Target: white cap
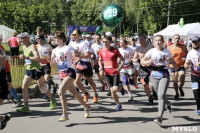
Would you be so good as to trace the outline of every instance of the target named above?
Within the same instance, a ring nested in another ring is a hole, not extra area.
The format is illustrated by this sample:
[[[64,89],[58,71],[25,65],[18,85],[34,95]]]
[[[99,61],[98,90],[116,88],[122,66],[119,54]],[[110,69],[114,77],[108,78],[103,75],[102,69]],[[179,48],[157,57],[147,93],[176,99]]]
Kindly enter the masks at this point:
[[[110,32],[106,32],[105,35],[111,37],[112,37],[112,33]]]
[[[82,35],[82,37],[85,37],[85,35]]]
[[[87,34],[86,37],[91,37],[91,35]]]
[[[22,38],[26,38],[24,37],[30,38],[30,35],[26,32],[23,33],[19,36]]]

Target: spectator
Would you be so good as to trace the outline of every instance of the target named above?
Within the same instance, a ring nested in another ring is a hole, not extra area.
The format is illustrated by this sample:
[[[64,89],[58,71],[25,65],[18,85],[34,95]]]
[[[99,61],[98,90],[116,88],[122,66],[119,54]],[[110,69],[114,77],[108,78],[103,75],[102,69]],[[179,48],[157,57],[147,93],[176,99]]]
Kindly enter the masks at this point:
[[[169,37],[167,47],[168,47],[173,44],[172,41],[171,37],[170,39]]]
[[[10,55],[13,56],[19,55],[19,40],[17,36],[17,34],[15,31],[13,34],[13,37],[10,38],[7,43],[10,48]]]

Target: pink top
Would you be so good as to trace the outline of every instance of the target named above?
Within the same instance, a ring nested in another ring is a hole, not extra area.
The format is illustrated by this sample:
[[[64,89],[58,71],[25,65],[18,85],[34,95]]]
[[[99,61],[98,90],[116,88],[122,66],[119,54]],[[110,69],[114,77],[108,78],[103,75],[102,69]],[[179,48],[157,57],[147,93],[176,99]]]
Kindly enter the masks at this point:
[[[8,42],[9,44],[11,41],[11,47],[18,47],[19,45],[17,40],[19,39],[16,37],[11,37]]]

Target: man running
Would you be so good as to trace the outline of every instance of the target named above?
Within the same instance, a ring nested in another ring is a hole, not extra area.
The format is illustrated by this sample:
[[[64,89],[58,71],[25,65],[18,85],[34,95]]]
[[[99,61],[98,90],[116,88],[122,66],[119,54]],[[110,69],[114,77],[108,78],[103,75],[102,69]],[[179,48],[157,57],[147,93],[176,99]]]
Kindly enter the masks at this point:
[[[48,89],[49,88],[45,87],[44,81],[45,81],[42,73],[40,69],[41,69],[40,62],[39,63],[40,59],[39,54],[35,45],[30,43],[30,36],[29,34],[25,32],[26,33],[22,33],[21,38],[23,45],[23,50],[24,54],[19,55],[20,60],[21,59],[25,59],[26,67],[26,71],[23,82],[22,88],[23,92],[24,106],[21,108],[17,109],[17,112],[28,113],[30,113],[28,102],[29,95],[28,88],[31,83],[33,79],[38,81],[37,82],[37,83],[41,92],[46,94],[50,99],[50,110],[55,109],[56,105],[56,100],[52,95]]]
[[[178,85],[178,80],[176,79],[174,79],[175,71],[172,64],[171,63],[170,61],[171,74],[173,82],[173,84],[175,91],[176,95],[175,93],[174,99],[177,100],[179,99],[179,95],[178,88],[180,92],[181,97],[182,96],[184,96],[184,92],[182,88],[184,84],[185,80],[185,75],[186,73],[184,67],[185,57],[187,53],[187,49],[185,45],[184,44],[180,44],[179,42],[180,40],[180,36],[177,34],[176,34],[173,36],[173,40],[175,42],[171,45],[167,47],[169,49],[173,56],[178,68],[178,77],[179,75],[178,79],[180,80],[180,85]]]
[[[86,42],[80,40],[81,36],[81,34],[80,30],[76,29],[72,32],[72,36],[74,37],[75,41],[70,43],[69,45],[70,45],[78,51],[84,54],[82,58],[79,63],[79,60],[75,59],[75,62],[78,62],[76,66],[76,70],[77,76],[75,82],[78,88],[85,94],[84,97],[84,101],[87,102],[88,102],[88,99],[90,96],[89,92],[86,91],[83,84],[82,83],[80,79],[84,74],[84,77],[89,83],[94,93],[93,99],[93,103],[97,103],[98,101],[98,94],[96,88],[96,84],[94,82],[93,78],[93,74],[92,67],[90,61],[90,56],[91,56],[89,48]]]
[[[134,88],[137,89],[138,88],[137,79],[140,73],[140,66],[139,62],[135,62],[137,63],[133,63],[134,67]],[[136,45],[136,39],[134,38],[132,38],[129,46],[127,47],[130,47],[134,52],[135,54],[136,49],[140,46]]]
[[[192,88],[193,92],[197,107],[197,111],[196,114],[199,115],[200,115],[200,38],[197,36],[196,36],[191,39],[192,43],[193,50],[192,48],[192,50],[188,52],[186,59],[186,61],[184,65],[184,68],[187,69],[190,65],[191,63],[192,65],[191,74]]]
[[[93,56],[92,60],[93,58],[94,60],[94,67],[93,67],[95,71],[95,73],[97,73],[98,78],[100,82],[103,86],[101,90],[104,91],[106,88],[107,90],[107,85],[105,80],[105,76],[103,71],[100,72],[99,69],[99,63],[98,65],[99,57],[99,52],[101,48],[102,50],[103,46],[103,44],[99,41],[101,41],[101,37],[100,35],[96,35],[95,37],[96,41],[96,43],[92,44],[90,50],[91,53],[93,53],[92,57]]]
[[[130,87],[130,85],[128,84],[134,85],[134,67],[132,61],[132,59],[134,52],[131,48],[127,46],[127,41],[125,39],[121,39],[120,42],[121,49],[120,47],[119,50],[120,54],[124,57],[125,61],[123,66],[120,72],[120,74],[122,78],[124,85],[128,93],[129,97],[128,102],[134,101],[133,100],[133,98],[132,93]]]
[[[119,74],[121,69],[123,65],[125,60],[124,59],[118,50],[110,46],[110,45],[112,41],[112,37],[106,36],[103,38],[103,42],[104,48],[102,48],[99,52],[99,70],[102,71],[103,71],[103,67],[102,60],[104,63],[104,69],[106,77],[107,82],[109,87],[111,91],[112,97],[117,105],[116,111],[121,111],[122,109],[122,107],[120,103],[119,104],[119,99],[117,93],[115,93],[121,90],[122,95],[124,95],[124,89],[119,87],[120,78]],[[118,68],[117,60],[119,57],[121,61],[121,64]]]
[[[15,101],[14,105],[12,105],[13,108],[17,107],[21,107],[22,102],[18,96],[16,91],[15,88],[12,87],[12,82],[10,70],[10,66],[8,62],[8,60],[6,60],[6,66],[5,64],[6,70],[5,69],[6,73],[6,78],[8,85],[8,89],[15,99]],[[4,53],[5,51],[5,50],[3,46],[1,45],[2,37],[0,34],[0,48]]]
[[[153,98],[151,94],[151,92],[149,86],[149,81],[150,71],[150,67],[146,67],[140,66],[140,81],[144,87],[145,92],[149,98],[149,103],[150,105],[153,104]],[[146,38],[146,36],[144,35],[140,35],[139,38],[139,42],[141,46],[139,46],[136,50],[135,54],[134,55],[134,63],[137,63],[140,59],[141,61],[147,51],[149,51],[152,47],[153,49],[153,46],[147,43]],[[156,94],[155,90],[152,90],[154,95],[156,95]]]
[[[4,51],[0,49],[0,106],[3,103],[4,99],[7,99],[8,93],[8,86],[6,78],[6,71],[5,73],[6,69],[5,71],[6,67],[5,68],[6,64],[6,58],[7,58],[4,52],[2,52]],[[1,114],[0,117],[0,130],[2,130],[6,127],[7,123],[11,118],[11,116],[7,114],[7,115],[2,116]]]
[[[36,47],[40,56],[40,64],[42,67],[41,71],[43,72],[43,75],[46,82],[47,86],[49,90],[51,89],[51,85],[53,85],[54,89],[53,88],[53,93],[55,96],[58,86],[58,84],[54,83],[52,79],[50,78],[51,70],[50,62],[50,58],[52,51],[53,47],[52,49],[51,45],[44,42],[44,38],[45,38],[43,34],[37,36],[37,40],[38,44],[37,43]],[[44,97],[47,98],[48,100],[48,97]]]

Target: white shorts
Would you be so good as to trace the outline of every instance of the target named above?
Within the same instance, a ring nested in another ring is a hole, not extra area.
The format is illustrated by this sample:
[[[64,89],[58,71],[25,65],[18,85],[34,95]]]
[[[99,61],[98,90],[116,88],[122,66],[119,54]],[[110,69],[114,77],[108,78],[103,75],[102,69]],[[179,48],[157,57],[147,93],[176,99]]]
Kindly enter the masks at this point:
[[[134,68],[137,72],[140,68],[140,65],[137,61],[137,63],[133,63],[134,67]]]
[[[130,75],[134,74],[134,70],[135,72],[134,68],[128,69],[124,69],[122,68],[120,72],[121,73],[126,73]]]

